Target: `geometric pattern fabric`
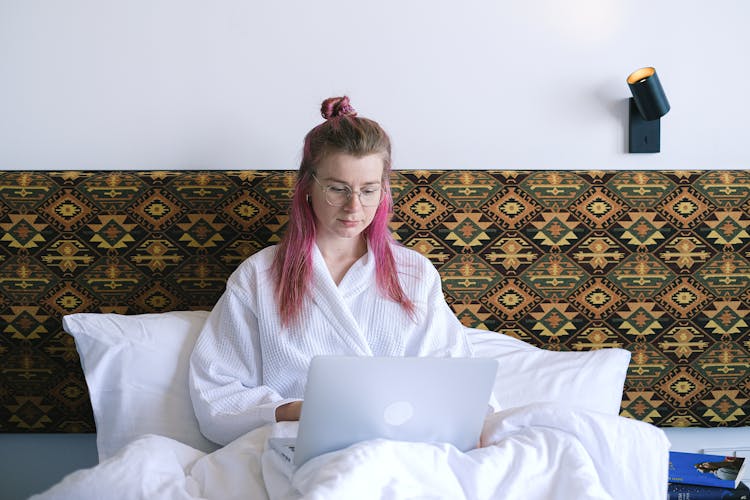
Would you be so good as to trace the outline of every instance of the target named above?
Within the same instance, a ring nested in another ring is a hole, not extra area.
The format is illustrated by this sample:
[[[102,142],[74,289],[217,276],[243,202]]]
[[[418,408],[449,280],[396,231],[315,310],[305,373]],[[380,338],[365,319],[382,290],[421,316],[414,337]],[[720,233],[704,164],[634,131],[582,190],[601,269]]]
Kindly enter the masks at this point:
[[[750,426],[750,318],[750,171],[566,171],[402,170],[391,174],[395,204],[391,228],[397,240],[429,257],[441,274],[446,299],[464,325],[501,332],[550,350],[583,350],[621,346],[632,353],[620,414],[662,426]],[[78,312],[111,312],[130,314],[187,309],[210,309],[223,291],[226,279],[241,261],[262,248],[278,242],[286,227],[288,206],[297,171],[150,171],[0,172],[0,432],[91,432],[95,430],[87,391],[73,339],[62,331],[61,317]]]

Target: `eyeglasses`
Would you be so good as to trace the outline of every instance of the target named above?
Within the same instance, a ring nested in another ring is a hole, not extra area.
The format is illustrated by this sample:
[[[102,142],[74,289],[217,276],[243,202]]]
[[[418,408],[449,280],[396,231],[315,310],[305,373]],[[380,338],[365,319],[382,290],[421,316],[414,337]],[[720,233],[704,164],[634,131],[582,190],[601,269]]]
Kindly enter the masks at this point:
[[[346,205],[354,194],[358,196],[361,205],[367,207],[377,206],[380,202],[382,198],[382,190],[380,185],[371,185],[360,191],[355,193],[348,185],[344,184],[339,184],[323,185],[313,173],[312,176],[319,185],[323,189],[327,203],[331,206],[338,207]]]

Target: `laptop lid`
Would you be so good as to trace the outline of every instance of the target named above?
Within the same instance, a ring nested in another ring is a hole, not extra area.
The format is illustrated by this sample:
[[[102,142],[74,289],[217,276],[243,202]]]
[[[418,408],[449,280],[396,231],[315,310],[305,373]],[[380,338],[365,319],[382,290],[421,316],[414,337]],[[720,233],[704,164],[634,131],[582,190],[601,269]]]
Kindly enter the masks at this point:
[[[341,449],[361,441],[380,438],[405,441],[450,443],[465,452],[477,446],[497,369],[497,362],[493,359],[481,358],[381,357],[316,356],[312,361],[309,369],[293,462],[297,466],[320,454]]]

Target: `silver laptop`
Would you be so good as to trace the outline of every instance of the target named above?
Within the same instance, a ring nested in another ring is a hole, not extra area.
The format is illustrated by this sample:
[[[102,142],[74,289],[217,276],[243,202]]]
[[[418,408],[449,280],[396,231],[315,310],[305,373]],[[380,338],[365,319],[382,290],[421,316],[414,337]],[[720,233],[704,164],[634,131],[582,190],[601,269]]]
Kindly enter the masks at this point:
[[[477,446],[495,378],[498,363],[494,359],[480,358],[377,357],[318,356],[313,359],[310,365],[297,438],[271,438],[268,444],[295,468],[308,460],[321,454],[341,449],[361,441],[380,438],[403,441],[451,443],[464,452]]]

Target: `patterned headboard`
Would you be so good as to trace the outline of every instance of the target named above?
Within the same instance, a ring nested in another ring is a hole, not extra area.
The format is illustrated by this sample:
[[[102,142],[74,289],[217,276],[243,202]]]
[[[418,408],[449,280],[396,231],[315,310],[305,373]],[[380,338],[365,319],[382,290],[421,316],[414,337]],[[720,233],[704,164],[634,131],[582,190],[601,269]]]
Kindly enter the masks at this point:
[[[620,346],[633,352],[620,414],[664,426],[737,426],[750,424],[749,335],[746,317],[750,307],[750,175],[748,171],[452,171],[397,171],[392,176],[395,205],[392,228],[397,240],[429,257],[442,274],[446,298],[465,325],[502,332],[551,350],[578,350]],[[62,315],[79,312],[114,312],[128,314],[187,309],[210,309],[221,294],[228,274],[247,256],[279,240],[287,219],[285,214],[296,172],[291,171],[0,172],[0,432],[93,432],[91,408],[73,339],[61,330]]]

